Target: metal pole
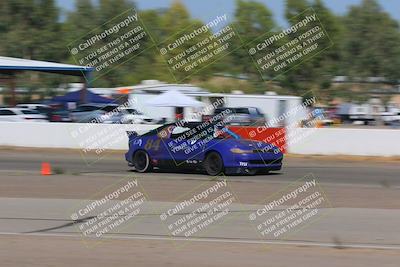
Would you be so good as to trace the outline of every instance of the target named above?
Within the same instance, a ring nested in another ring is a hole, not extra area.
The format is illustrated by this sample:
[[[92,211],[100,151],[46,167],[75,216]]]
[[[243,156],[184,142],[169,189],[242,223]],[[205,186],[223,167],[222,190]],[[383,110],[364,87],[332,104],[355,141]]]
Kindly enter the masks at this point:
[[[87,103],[87,90],[90,85],[91,77],[91,71],[86,71],[88,72],[83,72],[82,75],[81,79],[83,84],[83,87],[81,91],[80,100],[80,104],[84,104]]]
[[[9,80],[9,84],[11,92],[11,99],[10,103],[13,108],[16,104],[16,94],[15,89],[16,91],[15,75],[13,74],[11,74]]]
[[[83,85],[80,96],[80,104],[85,104],[87,99],[87,82],[84,76],[82,76],[81,80],[83,84]]]

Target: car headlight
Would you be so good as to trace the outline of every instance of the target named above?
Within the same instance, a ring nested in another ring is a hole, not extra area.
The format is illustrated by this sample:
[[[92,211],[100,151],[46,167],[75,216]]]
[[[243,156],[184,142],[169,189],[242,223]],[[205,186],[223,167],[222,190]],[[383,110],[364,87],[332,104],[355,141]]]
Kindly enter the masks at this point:
[[[253,150],[246,150],[238,148],[233,148],[229,150],[232,151],[230,152],[237,154],[244,154],[253,153]]]

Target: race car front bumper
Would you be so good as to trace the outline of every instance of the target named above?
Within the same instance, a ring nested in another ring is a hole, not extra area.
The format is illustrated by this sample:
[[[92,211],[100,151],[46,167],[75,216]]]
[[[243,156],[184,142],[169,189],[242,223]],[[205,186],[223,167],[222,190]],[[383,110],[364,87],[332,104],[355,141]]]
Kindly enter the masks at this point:
[[[224,162],[226,168],[233,168],[252,169],[278,170],[282,168],[283,153],[274,154],[276,153],[250,153],[248,154],[236,154],[231,158]]]

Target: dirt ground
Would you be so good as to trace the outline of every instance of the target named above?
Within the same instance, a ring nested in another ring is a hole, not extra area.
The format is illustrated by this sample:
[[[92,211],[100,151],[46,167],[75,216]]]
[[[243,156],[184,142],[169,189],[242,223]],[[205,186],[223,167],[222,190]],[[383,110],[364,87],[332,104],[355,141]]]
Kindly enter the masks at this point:
[[[329,267],[344,266],[354,267],[399,266],[400,254],[399,249],[369,249],[337,248],[317,246],[251,244],[250,243],[184,241],[185,245],[177,247],[176,241],[143,239],[107,239],[100,243],[96,240],[83,242],[79,236],[13,235],[0,233],[0,267],[49,266],[189,266],[195,267],[200,266],[292,266],[301,267],[318,266]],[[168,174],[152,174],[142,175],[132,172],[127,172],[123,175],[104,174],[100,168],[97,173],[70,173],[47,176],[42,176],[31,168],[39,166],[29,158],[19,162],[27,168],[17,171],[13,169],[3,169],[0,173],[0,196],[14,198],[86,199],[120,180],[136,177],[151,201],[174,201],[183,194],[201,185],[216,183],[207,178],[195,179],[191,176]],[[388,209],[400,209],[399,187],[388,184],[345,184],[328,182],[320,185],[332,207]],[[288,181],[270,180],[244,179],[236,180],[227,178],[228,185],[242,204],[260,204],[271,195],[283,189],[288,185]],[[303,160],[315,164],[309,168],[319,168],[313,160],[318,158],[319,162],[345,162],[349,165],[363,163],[363,159],[352,159],[353,163],[340,158],[325,157],[301,158],[291,155],[295,159],[296,167],[303,164]],[[121,159],[110,157],[103,169],[112,168]],[[391,165],[395,166],[397,159],[388,159]],[[364,170],[357,166],[357,171]],[[71,159],[75,156],[71,151]],[[54,154],[48,154],[49,159]],[[77,163],[71,162],[72,167]],[[392,234],[398,234],[397,230]]]
[[[0,192],[0,196],[4,197],[21,198],[54,198],[77,199],[85,199],[96,194],[111,184],[123,179],[122,177],[115,178],[104,176],[89,176],[81,175],[77,176],[69,175],[36,176],[20,174],[4,175],[0,178],[1,183]],[[321,187],[325,192],[327,198],[330,202],[332,207],[375,208],[396,209],[400,209],[400,198],[399,189],[388,187],[364,187],[333,185],[322,185]],[[175,180],[150,177],[140,178],[135,173],[126,177],[137,178],[142,187],[152,201],[174,201],[180,196],[198,186],[214,182],[209,181],[193,180]],[[236,195],[238,200],[242,203],[251,204],[259,204],[268,197],[284,188],[287,184],[276,182],[250,181],[228,181],[228,185]]]
[[[221,267],[226,266],[233,267],[238,266],[294,266],[299,267],[303,266],[346,267],[365,267],[388,266],[397,267],[400,260],[400,251],[390,251],[362,249],[344,249],[313,247],[300,247],[277,245],[266,245],[219,243],[217,245],[204,242],[189,242],[183,247],[176,248],[170,241],[148,240],[115,240],[107,241],[88,247],[79,238],[59,237],[35,237],[1,236],[0,249],[1,267],[11,266],[30,267],[38,266],[42,267],[49,266],[67,267],[76,266],[144,266],[148,267],[155,266],[180,266],[184,267],[209,266]]]

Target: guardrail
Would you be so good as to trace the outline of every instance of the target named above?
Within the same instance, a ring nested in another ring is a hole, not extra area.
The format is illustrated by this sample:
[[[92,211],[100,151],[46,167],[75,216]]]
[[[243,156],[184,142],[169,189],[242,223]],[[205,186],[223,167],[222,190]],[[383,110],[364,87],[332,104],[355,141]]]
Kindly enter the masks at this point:
[[[56,123],[32,123],[0,122],[0,146],[32,147],[41,148],[63,148],[82,149],[89,144],[93,148],[103,147],[105,141],[107,144],[107,149],[124,150],[128,149],[128,138],[125,131],[136,131],[140,134],[158,127],[158,125],[132,125],[98,124]],[[400,156],[400,130],[388,129],[353,129],[331,128],[299,128],[286,131],[286,138],[287,152],[295,154],[318,155],[350,155],[373,156]]]
[[[100,148],[104,145],[108,145],[107,149],[124,150],[128,149],[128,137],[125,131],[135,131],[141,134],[157,127],[159,125],[129,124],[120,125],[116,124],[94,124],[72,123],[54,123],[0,122],[0,146],[32,147],[39,148],[59,148],[82,149],[90,145],[92,149]],[[90,140],[104,138],[106,135],[111,136],[111,140],[103,142],[98,141],[96,146],[96,140]]]
[[[347,155],[370,156],[400,156],[400,130],[396,129],[354,129],[332,128],[302,128],[294,130],[297,132],[291,136],[290,130],[288,133],[288,152],[295,154],[320,155]],[[296,142],[296,138],[299,140]]]

